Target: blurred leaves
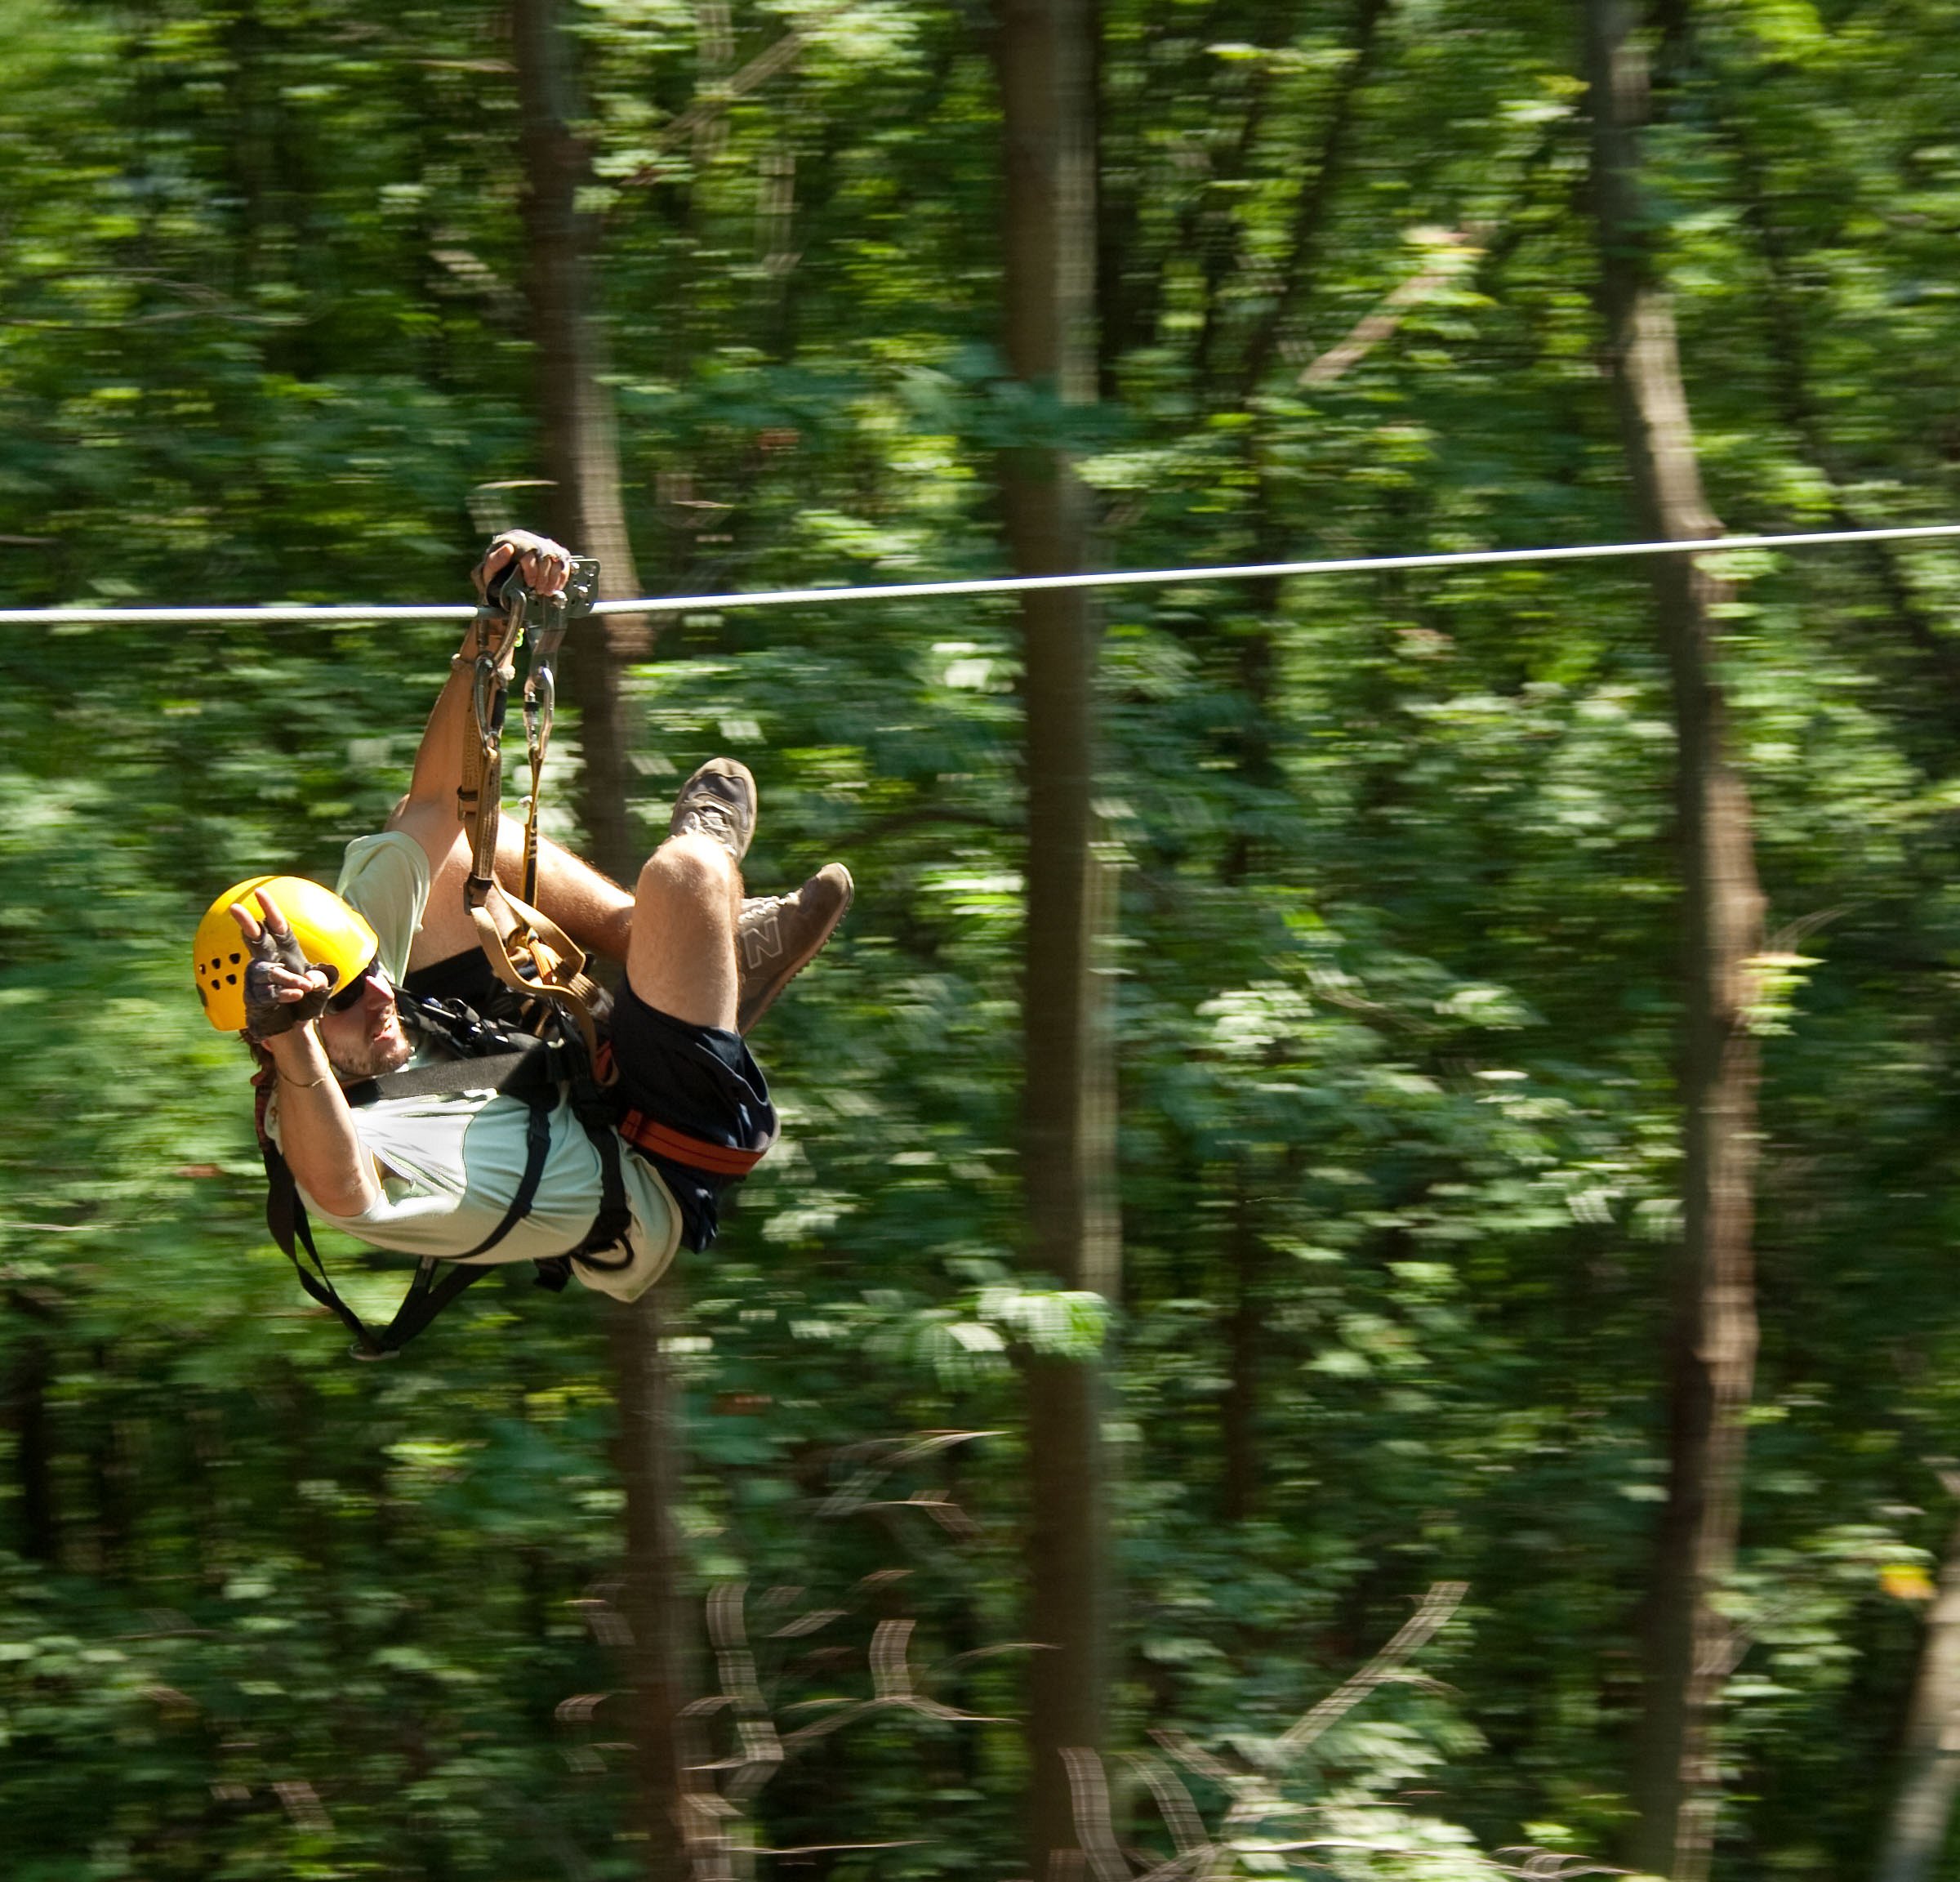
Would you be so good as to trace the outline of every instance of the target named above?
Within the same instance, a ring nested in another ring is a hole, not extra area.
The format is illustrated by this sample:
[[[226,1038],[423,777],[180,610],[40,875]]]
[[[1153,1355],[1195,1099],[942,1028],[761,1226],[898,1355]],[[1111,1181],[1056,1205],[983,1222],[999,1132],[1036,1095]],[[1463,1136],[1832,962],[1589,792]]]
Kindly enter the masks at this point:
[[[692,1469],[679,1512],[703,1599],[743,1585],[770,1715],[805,1724],[877,1698],[877,1669],[932,1669],[933,1702],[994,1721],[1017,1706],[1021,1364],[1094,1349],[1119,1317],[1124,1742],[1148,1732],[1257,1766],[1290,1725],[1374,1652],[1432,1581],[1469,1581],[1419,1682],[1386,1684],[1314,1746],[1298,1802],[1232,1846],[1245,1873],[1320,1863],[1355,1877],[1489,1874],[1606,1851],[1623,1819],[1633,1619],[1655,1514],[1661,1334],[1676,1222],[1671,735],[1639,572],[1614,563],[1114,594],[1104,604],[1104,778],[1120,937],[1125,1299],[1103,1304],[1021,1270],[1014,1243],[1022,891],[1017,673],[1004,604],[992,600],[688,615],[632,678],[646,833],[676,779],[730,743],[756,768],[767,807],[749,865],[760,890],[835,855],[860,899],[841,939],[769,1016],[767,1062],[786,1123],[710,1260],[685,1265]],[[612,1878],[630,1777],[606,1698],[620,1546],[599,1303],[546,1300],[513,1275],[474,1291],[408,1362],[355,1369],[260,1228],[243,1061],[202,1024],[180,942],[216,885],[262,866],[332,876],[341,843],[379,823],[449,650],[448,630],[22,633],[0,693],[0,1805],[23,1882],[225,1875]],[[997,121],[979,18],[956,9],[797,11],[794,65],[670,141],[712,84],[792,16],[586,3],[577,8],[607,239],[604,290],[642,577],[654,592],[998,573],[989,453],[1058,435],[1082,453],[1111,567],[1624,538],[1631,531],[1600,371],[1569,20],[1563,10],[1395,11],[1354,98],[1344,160],[1312,196],[1332,114],[1356,66],[1351,9],[1105,8],[1101,186],[1103,399],[1093,425],[1001,381],[995,342]],[[0,0],[0,571],[13,601],[461,598],[473,490],[535,474],[523,335],[514,88],[494,9],[363,0]],[[1738,1875],[1845,1874],[1868,1849],[1934,1563],[1948,1526],[1936,1461],[1951,1449],[1960,776],[1949,660],[1960,574],[1941,548],[1750,558],[1728,653],[1773,930],[1797,937],[1765,963],[1764,1318],[1723,1860]],[[1713,496],[1738,529],[1954,514],[1953,36],[1939,11],[1817,16],[1774,5],[1708,15],[1655,158]],[[752,1827],[860,1879],[973,1876],[1013,1862],[1021,1752],[1012,1724],[854,1712],[757,1795]],[[1481,232],[1446,285],[1365,326],[1435,251],[1437,230]],[[1119,1776],[1118,1833],[1157,1848],[1154,1807]]]

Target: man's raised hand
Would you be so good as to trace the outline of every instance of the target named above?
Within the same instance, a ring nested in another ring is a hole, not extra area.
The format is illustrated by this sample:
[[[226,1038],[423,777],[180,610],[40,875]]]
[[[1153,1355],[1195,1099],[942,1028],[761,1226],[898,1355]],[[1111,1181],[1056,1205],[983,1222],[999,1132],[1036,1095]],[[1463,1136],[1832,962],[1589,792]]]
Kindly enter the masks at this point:
[[[472,577],[479,596],[488,599],[492,585],[515,563],[519,577],[537,595],[550,595],[563,592],[571,577],[574,560],[570,551],[550,539],[524,531],[513,530],[496,537]]]
[[[256,897],[265,913],[262,921],[242,902],[230,904],[229,912],[238,925],[252,953],[243,980],[247,1035],[258,1041],[291,1030],[318,1018],[325,1010],[338,971],[330,966],[323,969],[306,961],[284,915],[272,896],[261,890]]]

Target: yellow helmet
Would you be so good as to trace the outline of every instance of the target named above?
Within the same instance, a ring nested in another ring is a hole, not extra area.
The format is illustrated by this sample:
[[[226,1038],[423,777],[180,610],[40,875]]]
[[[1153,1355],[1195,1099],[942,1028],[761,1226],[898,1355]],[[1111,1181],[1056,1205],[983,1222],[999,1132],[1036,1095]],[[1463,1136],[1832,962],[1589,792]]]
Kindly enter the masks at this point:
[[[336,988],[346,988],[372,965],[378,951],[378,939],[368,921],[335,894],[308,878],[261,874],[236,885],[216,899],[198,925],[194,940],[194,977],[208,1020],[220,1032],[236,1032],[245,1028],[244,974],[251,955],[229,907],[238,901],[252,908],[257,891],[269,891],[289,922],[301,950],[310,962],[337,970]]]

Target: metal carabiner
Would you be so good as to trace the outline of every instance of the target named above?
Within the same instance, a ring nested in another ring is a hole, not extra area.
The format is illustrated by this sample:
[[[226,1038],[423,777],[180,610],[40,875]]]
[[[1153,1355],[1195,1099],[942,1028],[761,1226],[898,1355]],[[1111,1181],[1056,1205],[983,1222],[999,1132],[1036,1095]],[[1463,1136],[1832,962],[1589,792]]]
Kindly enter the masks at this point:
[[[532,633],[530,665],[521,697],[528,751],[534,774],[541,766],[552,725],[555,694],[555,660],[567,628],[565,596],[559,595],[540,598],[541,618]]]
[[[555,698],[555,662],[571,619],[589,613],[596,590],[599,564],[594,558],[575,558],[566,588],[557,595],[538,598],[540,618],[532,632],[530,663],[521,699],[530,771],[530,789],[523,804],[526,823],[523,882],[525,901],[535,900],[538,848],[537,823],[542,770],[553,723]]]
[[[495,759],[500,748],[507,698],[510,657],[523,634],[533,597],[530,591],[518,582],[508,582],[501,591],[501,630],[493,636],[481,631],[482,649],[476,658],[473,676],[473,703],[485,760]]]
[[[522,697],[528,751],[534,773],[541,765],[550,734],[555,706],[556,660],[570,622],[589,614],[595,594],[600,564],[592,557],[574,558],[566,587],[558,595],[537,598],[542,618],[532,633],[530,664]]]

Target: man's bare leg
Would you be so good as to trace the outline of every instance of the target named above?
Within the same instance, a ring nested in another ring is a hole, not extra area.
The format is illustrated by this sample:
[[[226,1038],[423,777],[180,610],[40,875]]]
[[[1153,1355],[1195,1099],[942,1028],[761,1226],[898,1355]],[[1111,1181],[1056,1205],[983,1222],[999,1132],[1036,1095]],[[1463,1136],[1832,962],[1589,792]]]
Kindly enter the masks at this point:
[[[669,839],[644,864],[638,881],[626,961],[628,982],[644,1002],[684,1024],[733,1030],[736,1024],[739,986],[736,936],[743,899],[739,867],[727,847],[706,836],[685,834]]]
[[[621,961],[626,959],[635,901],[629,891],[554,841],[540,836],[537,907],[590,953]],[[472,860],[467,835],[458,823],[447,853],[432,869],[430,892],[408,962],[412,970],[477,949],[479,941],[465,902],[464,890]],[[523,827],[506,820],[500,828],[497,871],[498,885],[515,895],[522,884]]]
[[[589,952],[622,962],[627,958],[635,905],[635,895],[596,868],[548,838],[540,835],[536,907]],[[497,872],[500,884],[513,894],[522,894],[523,832],[507,825],[501,828]]]
[[[670,836],[644,866],[637,885],[627,957],[627,979],[631,990],[648,1006],[686,1025],[734,1030],[738,1009],[741,975],[736,945],[744,896],[739,866],[753,833],[756,814],[755,783],[745,765],[722,756],[702,765],[682,786],[670,823]]]
[[[849,871],[833,863],[790,895],[746,899],[737,912],[737,1028],[747,1032],[795,975],[820,950],[849,905],[853,890]],[[624,962],[631,958],[636,897],[554,841],[540,836],[537,902],[538,908],[590,954]],[[431,892],[411,956],[412,970],[476,950],[479,942],[461,892],[471,860],[466,835],[457,823],[446,854],[434,869]],[[501,885],[515,893],[522,880],[522,832],[507,820],[500,831],[497,874]],[[654,972],[649,962],[657,950],[643,951],[642,973]],[[722,761],[723,766],[739,772],[752,792],[746,771]],[[726,849],[729,834],[723,831],[715,846]],[[670,892],[671,884],[660,887],[656,900]]]

